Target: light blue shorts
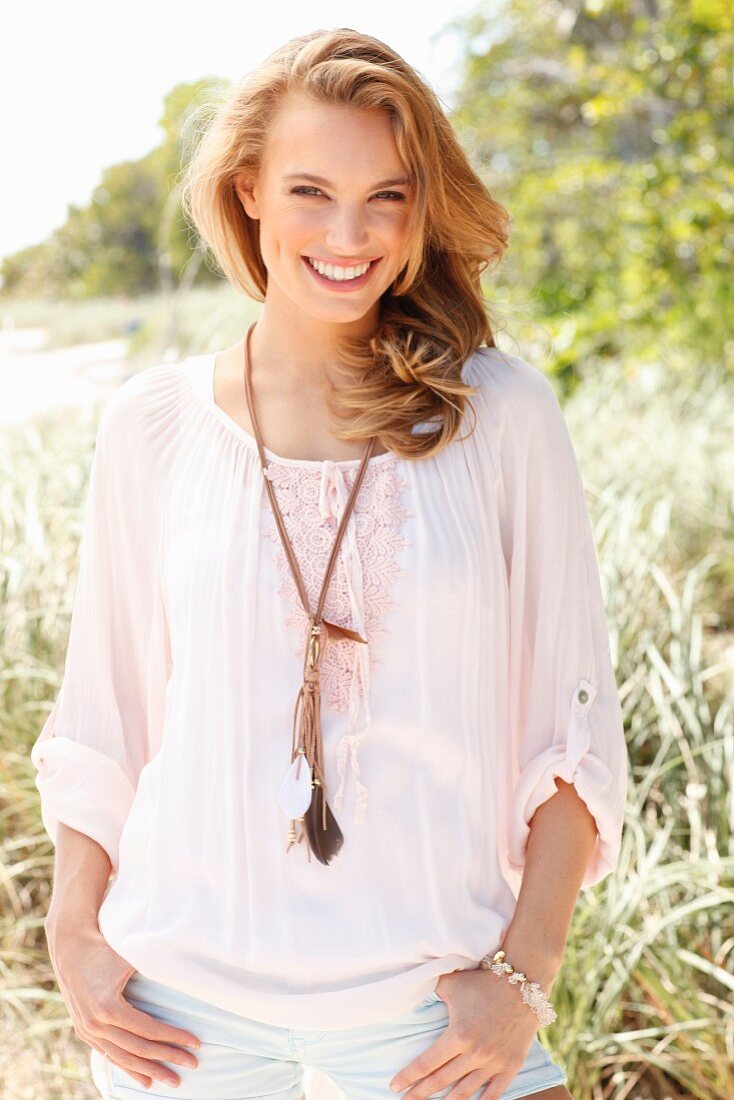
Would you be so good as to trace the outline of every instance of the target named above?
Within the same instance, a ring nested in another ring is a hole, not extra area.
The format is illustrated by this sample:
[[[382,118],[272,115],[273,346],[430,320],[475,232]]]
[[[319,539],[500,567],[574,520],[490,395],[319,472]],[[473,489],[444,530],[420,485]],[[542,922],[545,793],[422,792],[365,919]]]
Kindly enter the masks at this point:
[[[398,1100],[407,1090],[394,1094],[388,1086],[392,1077],[435,1041],[448,1022],[447,1004],[434,992],[405,1014],[381,1024],[334,1031],[296,1030],[274,1026],[223,1010],[134,972],[124,989],[124,997],[135,1007],[172,1025],[189,1031],[201,1039],[201,1048],[193,1051],[199,1063],[197,1069],[161,1061],[180,1078],[180,1085],[174,1088],[155,1077],[149,1090],[94,1049],[90,1050],[92,1078],[102,1097],[123,1099],[135,1097],[178,1097],[184,1100],[301,1100],[311,1072],[320,1071],[350,1100]],[[512,1100],[537,1093],[554,1085],[566,1084],[566,1074],[551,1058],[536,1036],[522,1067],[501,1096],[501,1100]],[[448,1086],[431,1097],[445,1097],[453,1086]],[[486,1086],[482,1086],[470,1100],[477,1100]]]

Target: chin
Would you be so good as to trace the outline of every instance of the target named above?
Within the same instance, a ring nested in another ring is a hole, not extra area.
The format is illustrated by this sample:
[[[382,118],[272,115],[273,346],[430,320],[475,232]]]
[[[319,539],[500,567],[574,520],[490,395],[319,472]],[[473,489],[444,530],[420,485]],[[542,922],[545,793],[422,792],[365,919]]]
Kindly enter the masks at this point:
[[[323,299],[316,301],[312,299],[305,301],[294,297],[294,301],[299,305],[303,312],[326,321],[333,321],[342,323],[360,319],[370,312],[380,300],[381,295],[371,295],[369,300],[349,299],[346,295],[342,298],[336,298],[331,302],[324,302]]]
[[[314,309],[310,309],[304,306],[303,313],[315,319],[326,323],[338,325],[344,325],[353,324],[363,319],[374,308],[374,303],[370,303],[366,308],[356,308],[348,309],[344,308],[335,310]]]

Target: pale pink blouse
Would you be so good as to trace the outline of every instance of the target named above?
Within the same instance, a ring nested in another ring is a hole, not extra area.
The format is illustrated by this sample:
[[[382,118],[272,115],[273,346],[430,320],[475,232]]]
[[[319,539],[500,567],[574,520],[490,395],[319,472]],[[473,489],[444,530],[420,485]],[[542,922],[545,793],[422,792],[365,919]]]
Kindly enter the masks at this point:
[[[254,439],[213,402],[213,353],[144,369],[121,385],[103,408],[93,461],[67,655],[60,692],[32,750],[45,828],[54,842],[59,820],[94,838],[107,851],[114,870],[98,915],[102,935],[139,973],[235,1013],[289,1028],[341,1029],[386,1020],[426,998],[443,972],[474,967],[485,953],[496,950],[515,908],[532,814],[556,792],[555,776],[573,783],[596,820],[599,834],[582,885],[591,887],[616,868],[627,788],[627,753],[591,525],[568,428],[549,380],[521,357],[483,347],[465,361],[462,378],[475,386],[476,430],[430,458],[411,462],[389,452],[370,459],[326,601],[325,616],[368,637],[368,647],[349,640],[328,643],[322,658],[322,729],[328,792],[345,840],[332,864],[322,865],[299,843],[286,855],[289,821],[276,798],[290,759],[293,711],[301,679],[306,623],[275,527]],[[268,450],[269,471],[314,606],[339,518],[360,462],[285,459]]]

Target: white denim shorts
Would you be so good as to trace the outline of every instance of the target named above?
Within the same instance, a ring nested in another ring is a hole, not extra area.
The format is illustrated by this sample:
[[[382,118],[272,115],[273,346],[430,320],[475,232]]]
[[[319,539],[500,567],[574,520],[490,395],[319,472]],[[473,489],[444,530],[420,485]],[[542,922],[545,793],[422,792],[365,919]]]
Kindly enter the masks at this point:
[[[434,992],[409,1011],[384,1023],[337,1031],[295,1030],[274,1026],[234,1014],[156,982],[135,972],[125,986],[124,997],[138,1009],[198,1036],[202,1045],[194,1053],[200,1065],[194,1069],[174,1063],[161,1062],[181,1078],[179,1087],[171,1087],[155,1077],[149,1090],[93,1048],[91,1052],[91,1076],[102,1097],[125,1100],[136,1097],[177,1097],[181,1100],[251,1100],[266,1097],[270,1100],[300,1100],[304,1092],[309,1100],[317,1100],[321,1090],[309,1090],[309,1083],[324,1077],[336,1087],[325,1090],[345,1100],[398,1100],[404,1094],[391,1092],[388,1081],[436,1040],[449,1021],[447,1004]],[[536,1035],[523,1065],[502,1095],[500,1100],[515,1100],[567,1082],[565,1073],[552,1059]],[[431,1099],[446,1096],[453,1085],[433,1094]],[[477,1100],[486,1086],[486,1082],[470,1099]]]

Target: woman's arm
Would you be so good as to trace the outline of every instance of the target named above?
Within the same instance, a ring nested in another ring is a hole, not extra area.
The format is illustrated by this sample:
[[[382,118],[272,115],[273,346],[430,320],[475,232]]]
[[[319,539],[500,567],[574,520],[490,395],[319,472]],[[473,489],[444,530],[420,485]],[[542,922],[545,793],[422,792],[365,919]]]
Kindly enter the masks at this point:
[[[596,822],[573,786],[557,777],[558,793],[539,806],[531,819],[523,878],[514,913],[501,944],[507,959],[516,971],[522,971],[530,982],[537,981],[544,992],[548,994],[562,962],[572,917],[597,834]]]
[[[161,449],[172,433],[149,392],[157,373],[144,370],[121,385],[108,401],[100,419],[90,473],[68,643],[60,689],[31,751],[44,826],[54,845],[61,822],[94,841],[106,852],[113,871],[118,871],[120,838],[135,798],[139,775],[161,746],[166,683],[170,672],[170,649],[161,581],[160,556],[165,473],[171,456]]]
[[[97,915],[105,893],[112,867],[108,854],[103,847],[89,836],[61,822],[59,822],[55,861],[53,894],[44,925],[49,941],[56,933],[59,928],[67,927],[81,930],[87,927],[93,930],[98,930]]]
[[[522,884],[512,918],[501,945],[515,971],[522,971],[530,982],[537,982],[547,995],[560,966],[571,918],[596,840],[595,820],[573,786],[557,777],[558,791],[537,808],[530,822]],[[522,1064],[537,1030],[538,1021],[506,979],[500,980],[488,970],[474,968],[443,974],[435,988],[448,1005],[449,1026],[438,1040],[405,1067],[390,1081],[390,1087],[399,1092],[419,1081],[428,1096],[461,1078],[463,1085],[469,1078],[477,1088],[491,1076],[494,1087],[505,1091]],[[405,1100],[414,1095],[412,1087]]]
[[[195,1068],[198,1064],[196,1057],[182,1047],[201,1046],[197,1036],[142,1012],[124,998],[123,990],[134,968],[107,944],[99,929],[97,917],[112,867],[108,854],[96,840],[58,821],[54,891],[44,925],[54,970],[77,1035],[92,1048],[107,1056],[147,1089],[155,1078],[174,1088],[181,1080],[163,1061]]]

